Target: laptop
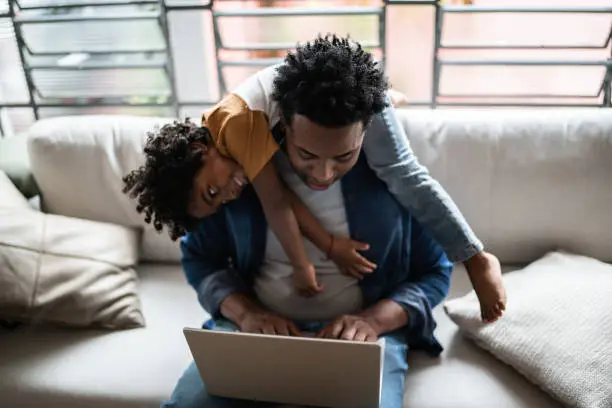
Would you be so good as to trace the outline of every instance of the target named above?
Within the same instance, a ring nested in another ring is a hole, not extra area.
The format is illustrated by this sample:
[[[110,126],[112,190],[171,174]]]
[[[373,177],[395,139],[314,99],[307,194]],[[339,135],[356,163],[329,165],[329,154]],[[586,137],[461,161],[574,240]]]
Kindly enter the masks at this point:
[[[380,404],[384,355],[384,340],[372,343],[301,337],[277,336],[185,328],[184,333],[189,347],[208,393],[218,396],[266,402],[305,406],[343,408],[378,408]]]

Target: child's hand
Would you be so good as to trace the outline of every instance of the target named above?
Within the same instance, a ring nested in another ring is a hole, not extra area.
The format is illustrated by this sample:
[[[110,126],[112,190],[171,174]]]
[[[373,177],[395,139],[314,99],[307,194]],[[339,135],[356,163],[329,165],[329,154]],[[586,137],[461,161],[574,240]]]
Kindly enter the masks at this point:
[[[293,279],[299,294],[306,297],[311,297],[318,293],[322,292],[324,287],[317,282],[315,268],[311,263],[303,267],[294,267],[293,274]]]
[[[373,272],[377,265],[371,262],[361,255],[358,251],[364,251],[370,249],[368,244],[352,240],[350,238],[334,236],[328,258],[332,259],[342,272],[347,275],[352,276],[360,280],[364,278],[364,274]]]

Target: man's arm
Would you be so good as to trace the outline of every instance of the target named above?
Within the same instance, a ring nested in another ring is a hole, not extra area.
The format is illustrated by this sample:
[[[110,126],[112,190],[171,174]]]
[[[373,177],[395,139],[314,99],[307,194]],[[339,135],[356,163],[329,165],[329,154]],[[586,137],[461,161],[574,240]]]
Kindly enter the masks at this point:
[[[273,335],[300,335],[299,330],[291,321],[267,311],[263,306],[252,297],[251,291],[238,271],[230,267],[228,260],[232,255],[230,242],[226,222],[220,212],[200,222],[198,230],[190,233],[181,241],[182,263],[188,282],[196,291],[201,304],[215,319],[223,316],[237,325],[245,332],[261,333]]]
[[[222,316],[231,321],[240,327],[248,318],[251,313],[263,311],[262,306],[250,296],[243,293],[232,293],[223,300],[220,306],[220,312]]]
[[[377,337],[385,333],[389,333],[408,324],[409,316],[406,310],[395,301],[387,299],[382,299],[370,307],[364,310],[360,315],[370,326],[374,331]]]
[[[409,270],[405,271],[405,279],[387,296],[357,315],[348,315],[342,316],[323,328],[318,334],[319,337],[336,338],[361,341],[373,341],[381,335],[403,327],[407,328],[413,341],[430,346],[437,344],[433,338],[435,324],[431,310],[446,296],[449,286],[452,264],[446,257],[440,246],[413,220],[411,235],[411,260]]]
[[[442,301],[447,294],[450,284],[450,276],[453,266],[446,256],[440,245],[429,236],[417,222],[413,220],[411,235],[411,255],[409,275],[387,298],[380,301],[364,311],[361,315],[372,327],[378,335],[386,333],[407,325],[409,330],[416,334],[427,337],[432,335],[435,325],[432,314],[432,309]]]
[[[181,261],[188,283],[196,290],[200,304],[214,318],[219,317],[221,312],[221,303],[230,295],[234,293],[245,293],[247,289],[244,282],[236,271],[230,268],[229,261],[232,255],[228,232],[221,212],[217,213],[200,222],[197,230],[189,233],[182,239],[180,245],[182,254]]]
[[[442,248],[413,218],[412,222],[410,270],[404,282],[398,286],[388,298],[402,308],[408,317],[407,328],[413,335],[425,338],[432,338],[435,327],[432,310],[447,296],[450,284],[450,277],[453,267]]]

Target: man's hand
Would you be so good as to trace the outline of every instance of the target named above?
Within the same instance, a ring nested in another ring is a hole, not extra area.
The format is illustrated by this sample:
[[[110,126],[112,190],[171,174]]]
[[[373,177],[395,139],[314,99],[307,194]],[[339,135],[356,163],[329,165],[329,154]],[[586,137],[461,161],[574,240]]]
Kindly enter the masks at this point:
[[[345,315],[336,319],[324,327],[317,333],[317,337],[322,338],[349,340],[367,342],[375,342],[378,338],[378,331],[374,326],[373,322],[366,318],[355,315]]]
[[[300,336],[301,334],[297,328],[291,321],[266,310],[259,302],[247,295],[242,293],[232,293],[221,304],[221,314],[228,319],[236,324],[242,332],[253,333],[259,333],[273,335]]]
[[[256,333],[272,335],[295,336],[300,336],[301,334],[300,330],[296,327],[292,321],[267,311],[256,309],[245,314],[238,324],[239,327],[242,332],[251,333]]]
[[[352,240],[350,238],[333,236],[331,243],[331,247],[329,251],[329,257],[339,268],[341,272],[347,275],[352,276],[360,280],[364,278],[364,274],[372,273],[377,266],[361,255],[358,251],[364,251],[370,249],[368,244]]]
[[[317,333],[317,337],[324,338],[374,342],[381,335],[395,330],[406,325],[409,319],[407,312],[397,303],[388,299],[383,299],[356,315],[344,315],[334,320]]]

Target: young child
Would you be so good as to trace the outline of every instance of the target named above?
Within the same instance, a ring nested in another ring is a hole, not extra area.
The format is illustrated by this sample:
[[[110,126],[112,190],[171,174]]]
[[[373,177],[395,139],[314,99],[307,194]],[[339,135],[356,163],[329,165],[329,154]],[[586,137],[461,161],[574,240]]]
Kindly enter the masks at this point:
[[[338,265],[342,272],[359,278],[375,269],[376,265],[363,257],[358,251],[367,250],[367,243],[356,242],[346,237],[336,237],[328,233],[293,193],[285,188],[271,160],[279,148],[270,131],[280,120],[281,114],[278,102],[274,98],[276,77],[280,67],[269,67],[250,77],[209,112],[203,116],[202,129],[209,131],[211,141],[220,155],[233,161],[253,185],[271,229],[276,234],[293,266],[293,276],[299,293],[306,296],[314,295],[324,289],[317,281],[313,265],[307,258],[301,233]],[[390,191],[419,221],[430,230],[452,261],[464,262],[481,304],[483,321],[494,321],[502,315],[506,301],[499,263],[495,257],[483,251],[481,242],[476,238],[456,206],[444,190],[418,162],[411,149],[391,106],[387,106],[380,115],[384,119],[371,125],[385,127],[367,132],[364,138],[363,150],[370,165],[388,186]],[[372,67],[371,58],[359,45],[351,40],[327,36],[298,47],[295,53],[289,53],[281,69],[292,70],[291,65],[309,58],[321,58],[312,53],[316,46],[330,51],[334,58],[350,58],[341,65],[365,63],[356,69],[366,72],[364,81],[378,81],[377,86],[386,88],[387,84],[383,74]],[[233,198],[237,191],[235,186],[220,192],[216,187],[201,194],[206,202],[220,204]],[[139,194],[137,183],[130,181],[127,175],[125,191],[134,196]],[[401,94],[391,92],[390,96],[403,98]],[[354,56],[359,52],[361,60]],[[186,126],[178,123],[173,126]],[[209,215],[201,212],[199,216]]]

